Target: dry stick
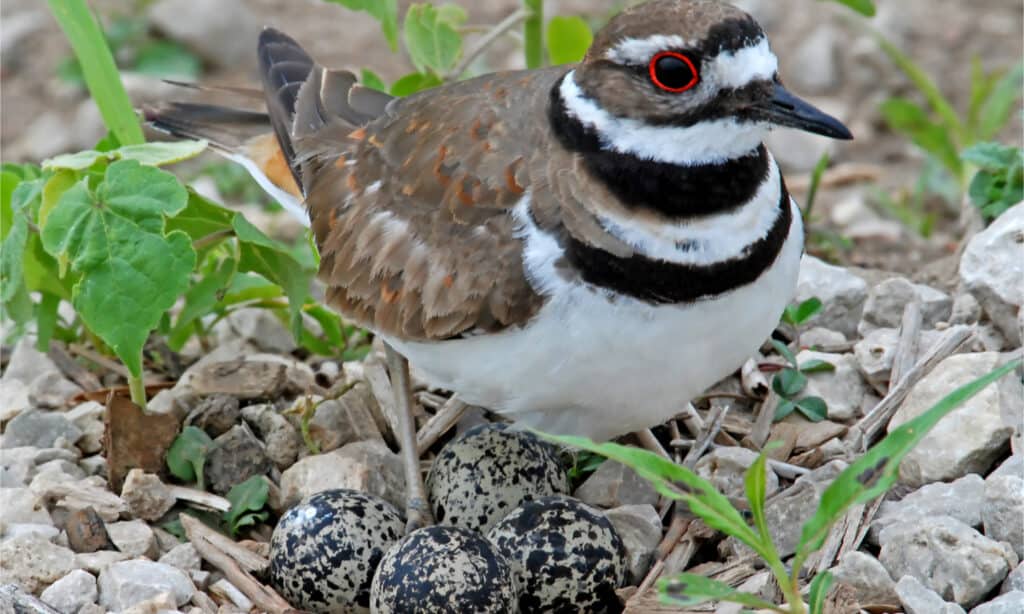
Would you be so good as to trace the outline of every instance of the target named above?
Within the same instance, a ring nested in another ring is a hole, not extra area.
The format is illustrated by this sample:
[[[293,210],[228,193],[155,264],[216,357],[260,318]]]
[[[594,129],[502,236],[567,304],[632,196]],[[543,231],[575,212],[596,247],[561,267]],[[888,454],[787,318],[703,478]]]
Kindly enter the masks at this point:
[[[478,56],[498,38],[532,15],[532,10],[521,8],[508,16],[485,33],[475,45],[467,52],[459,63],[443,78],[447,81],[458,79],[469,67]]]
[[[73,359],[64,347],[64,344],[60,342],[51,342],[47,355],[58,367],[65,375],[71,379],[87,392],[100,390],[103,386],[98,377]]]
[[[755,398],[762,398],[769,392],[770,388],[768,380],[758,366],[758,362],[751,358],[742,365],[740,370],[741,382],[741,386],[745,393],[751,397]]]
[[[905,307],[902,317],[897,346],[890,375],[889,390],[891,391],[895,384],[912,368],[918,357],[920,334],[922,323],[921,303],[915,299],[908,303]]]
[[[759,407],[757,415],[749,436],[751,440],[758,449],[763,447],[769,436],[776,412],[780,402],[781,398],[774,389],[769,388],[768,395]]]
[[[180,519],[187,536],[202,558],[223,573],[226,579],[241,591],[260,609],[271,614],[283,613],[295,609],[271,588],[261,583],[242,567],[233,555],[229,554],[216,544],[217,539],[234,543],[205,526],[202,522],[183,513]],[[264,568],[267,560],[236,545],[235,551],[242,550],[263,561]]]
[[[708,415],[708,420],[705,425],[705,431],[698,436],[697,440],[688,452],[682,464],[688,468],[693,469],[697,462],[707,449],[720,430],[728,411],[728,407],[723,405],[713,405]]]
[[[227,499],[223,497],[197,489],[176,485],[167,485],[169,493],[178,500],[196,504],[207,509],[223,512],[229,511],[231,507],[231,502]]]
[[[70,344],[68,348],[70,352],[83,357],[107,369],[124,377],[129,378],[130,374],[127,368],[120,364],[106,357],[99,353],[78,344]]]
[[[679,417],[692,435],[697,438],[704,430],[704,421],[697,412],[692,403],[687,403],[682,412],[680,412]]]
[[[671,461],[672,459],[670,455],[665,451],[661,444],[650,429],[644,429],[634,432],[640,442],[643,448],[660,456],[667,460]]]
[[[892,387],[887,395],[867,414],[852,426],[845,440],[854,442],[860,439],[859,446],[864,449],[870,446],[877,436],[900,406],[914,385],[943,360],[954,353],[973,338],[975,332],[969,327],[951,329]]]
[[[884,169],[880,166],[872,164],[854,163],[845,163],[836,166],[824,172],[819,182],[819,189],[842,186],[850,183],[871,182],[877,180],[883,173]],[[791,181],[787,181],[787,186],[790,192],[806,192],[810,185],[810,174],[796,177]]]
[[[453,394],[442,406],[426,423],[417,434],[416,439],[417,453],[421,456],[458,421],[468,406]]]

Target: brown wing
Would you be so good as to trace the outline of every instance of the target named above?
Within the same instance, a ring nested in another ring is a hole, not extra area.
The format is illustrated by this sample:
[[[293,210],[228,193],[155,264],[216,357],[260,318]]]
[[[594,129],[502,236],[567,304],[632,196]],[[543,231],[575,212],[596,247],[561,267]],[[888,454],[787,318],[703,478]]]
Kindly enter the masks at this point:
[[[328,286],[328,301],[351,319],[378,331],[410,339],[439,340],[477,330],[495,331],[527,321],[544,301],[531,288],[523,273],[520,243],[510,211],[528,190],[548,184],[546,104],[550,88],[565,69],[548,70],[497,74],[442,87],[389,103],[383,115],[359,129],[339,120],[326,123],[317,133],[296,143],[298,157],[318,160],[312,178],[304,177],[313,230],[321,253],[321,278]]]

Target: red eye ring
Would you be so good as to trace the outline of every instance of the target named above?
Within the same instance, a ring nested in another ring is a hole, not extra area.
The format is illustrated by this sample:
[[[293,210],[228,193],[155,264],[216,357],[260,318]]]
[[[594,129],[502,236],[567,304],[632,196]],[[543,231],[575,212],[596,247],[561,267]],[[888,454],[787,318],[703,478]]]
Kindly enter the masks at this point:
[[[699,77],[697,69],[695,65],[691,59],[682,53],[671,51],[664,51],[656,54],[651,60],[649,64],[649,75],[652,82],[661,89],[673,93],[680,93],[688,90],[695,86],[699,81]],[[672,87],[666,85],[657,73],[657,65],[659,61],[666,57],[671,57],[681,61],[686,64],[692,74],[692,78],[682,86]]]

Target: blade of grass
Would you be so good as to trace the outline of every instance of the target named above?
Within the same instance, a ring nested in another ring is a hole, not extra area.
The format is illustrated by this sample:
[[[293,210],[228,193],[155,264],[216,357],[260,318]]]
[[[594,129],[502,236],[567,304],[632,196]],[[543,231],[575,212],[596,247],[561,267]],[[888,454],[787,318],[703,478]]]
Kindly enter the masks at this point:
[[[532,14],[524,21],[524,49],[527,68],[531,69],[541,67],[544,62],[543,23],[543,0],[523,0],[524,5]]]
[[[103,33],[84,0],[48,0],[51,11],[67,37],[81,66],[87,86],[100,111],[106,125],[115,135],[122,145],[134,145],[143,143],[145,139],[138,119],[122,83],[112,55]]]

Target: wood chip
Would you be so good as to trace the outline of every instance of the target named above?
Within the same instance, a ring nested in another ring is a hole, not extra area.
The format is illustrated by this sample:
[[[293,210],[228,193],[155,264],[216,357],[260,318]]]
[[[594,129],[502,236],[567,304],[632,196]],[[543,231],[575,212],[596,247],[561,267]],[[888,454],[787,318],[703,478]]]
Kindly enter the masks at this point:
[[[130,469],[139,468],[149,473],[162,474],[165,470],[165,455],[180,430],[180,422],[173,414],[145,413],[129,399],[110,394],[106,402],[104,417],[104,432],[103,447],[106,454],[110,487],[115,492],[121,492],[124,479]]]
[[[457,422],[468,406],[453,395],[444,404],[427,422],[417,433],[417,447],[418,455],[422,456],[425,452]]]
[[[229,500],[223,497],[204,491],[193,488],[176,485],[168,485],[167,487],[172,495],[178,500],[188,502],[209,510],[224,512],[230,511],[231,504]]]

